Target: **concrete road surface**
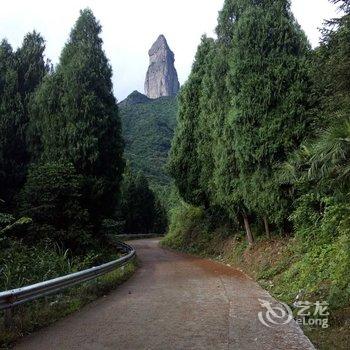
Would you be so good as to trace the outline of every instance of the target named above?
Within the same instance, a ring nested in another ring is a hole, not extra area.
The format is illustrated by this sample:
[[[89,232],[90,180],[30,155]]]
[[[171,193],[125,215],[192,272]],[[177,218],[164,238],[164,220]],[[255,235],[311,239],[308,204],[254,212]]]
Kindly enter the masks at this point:
[[[211,261],[169,251],[159,247],[157,239],[133,241],[141,265],[132,278],[109,295],[92,303],[81,310],[49,327],[23,339],[15,348],[26,350],[69,350],[78,349],[91,350],[108,349],[119,350],[158,349],[162,350],[207,349],[270,350],[315,349],[294,322],[269,328],[259,321],[258,313],[265,311],[258,299],[275,302],[266,292],[253,281],[236,269]]]

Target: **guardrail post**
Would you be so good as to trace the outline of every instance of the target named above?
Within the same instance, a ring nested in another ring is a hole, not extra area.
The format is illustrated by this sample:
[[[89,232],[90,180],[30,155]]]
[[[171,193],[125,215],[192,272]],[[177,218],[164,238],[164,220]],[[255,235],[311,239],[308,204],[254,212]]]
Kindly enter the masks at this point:
[[[4,310],[4,325],[6,330],[13,330],[14,328],[14,312],[13,308],[9,308]]]

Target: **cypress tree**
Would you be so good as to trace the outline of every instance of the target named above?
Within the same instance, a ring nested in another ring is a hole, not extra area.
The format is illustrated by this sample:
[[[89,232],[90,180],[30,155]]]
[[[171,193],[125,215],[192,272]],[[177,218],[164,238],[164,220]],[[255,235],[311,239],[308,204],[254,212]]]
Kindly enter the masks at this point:
[[[30,143],[34,159],[41,162],[63,161],[72,163],[77,173],[84,176],[86,183],[85,202],[97,230],[103,218],[113,215],[115,208],[119,186],[124,167],[124,162],[122,157],[123,149],[123,143],[121,135],[121,126],[116,102],[112,89],[112,69],[102,48],[101,27],[90,9],[84,9],[81,13],[62,52],[59,63],[55,71],[44,82],[38,91],[33,102],[31,110],[31,117]]]
[[[49,239],[71,250],[75,253],[80,253],[84,252],[91,246],[93,242],[91,238],[91,228],[89,222],[89,215],[86,209],[83,209],[81,195],[84,182],[82,176],[77,174],[74,168],[71,164],[50,162],[52,163],[36,164],[30,167],[28,173],[27,180],[23,189],[20,194],[20,209],[22,214],[33,219],[34,224],[32,228],[23,239],[31,244],[39,242],[43,240]]]
[[[0,145],[0,195],[6,202],[8,206],[12,204],[13,196],[18,193],[24,182],[29,161],[29,157],[26,142],[26,135],[29,118],[28,108],[30,100],[35,90],[39,85],[47,72],[47,65],[44,59],[45,42],[39,33],[33,32],[26,35],[22,45],[15,53],[5,39],[0,46]]]
[[[212,40],[204,36],[198,48],[190,76],[180,92],[178,122],[174,137],[170,154],[169,166],[169,171],[175,182],[181,196],[185,201],[194,205],[203,205],[207,207],[209,204],[209,200],[206,194],[206,189],[201,187],[200,178],[202,169],[197,150],[199,139],[198,126],[200,115],[200,104],[202,89],[202,84],[206,71],[206,67],[208,56],[212,46]]]
[[[127,169],[124,178],[122,189],[121,211],[122,217],[125,221],[125,232],[132,234],[145,234],[153,231],[156,221],[157,208],[155,195],[150,188],[146,177],[141,172],[134,176],[130,169]]]
[[[17,183],[17,179],[11,178],[9,175],[13,176],[16,169],[16,165],[12,160],[12,152],[16,147],[14,140],[16,135],[16,128],[19,112],[21,109],[20,99],[17,93],[17,77],[15,65],[15,56],[11,46],[6,40],[2,40],[0,47],[0,144],[0,196],[7,205],[13,195],[13,190],[12,190],[14,183]]]
[[[217,43],[216,58],[213,73],[214,73],[216,110],[214,120],[214,126],[213,130],[214,134],[213,141],[214,166],[213,179],[214,203],[224,208],[229,214],[232,220],[238,225],[243,224],[247,235],[247,241],[252,245],[254,240],[249,221],[250,212],[245,205],[240,187],[240,175],[236,157],[236,151],[235,136],[232,123],[232,102],[235,92],[233,88],[232,76],[230,74],[230,68],[229,61],[234,60],[233,51],[233,38],[236,24],[244,6],[244,1],[234,0],[226,0],[222,10],[219,14],[218,25],[216,30],[218,38]]]
[[[290,189],[281,187],[274,173],[280,163],[286,160],[289,154],[298,148],[308,132],[309,124],[307,109],[308,103],[307,94],[309,87],[308,69],[306,64],[309,47],[306,37],[295,20],[290,9],[290,2],[286,0],[261,0],[259,1],[248,1],[240,14],[234,30],[232,52],[230,64],[230,78],[232,94],[232,107],[228,121],[232,125],[235,153],[239,175],[239,189],[246,207],[252,212],[263,218],[267,233],[269,234],[268,222],[283,225],[287,217],[291,202],[289,201]]]
[[[206,58],[203,64],[203,76],[201,84],[199,88],[200,91],[198,117],[198,123],[196,126],[198,142],[194,145],[197,149],[197,161],[199,165],[199,172],[198,183],[207,201],[207,205],[209,207],[213,193],[212,179],[213,179],[214,162],[213,145],[215,141],[215,121],[217,105],[216,84],[215,67],[216,51],[217,47],[214,40],[209,38],[207,39],[208,50]]]

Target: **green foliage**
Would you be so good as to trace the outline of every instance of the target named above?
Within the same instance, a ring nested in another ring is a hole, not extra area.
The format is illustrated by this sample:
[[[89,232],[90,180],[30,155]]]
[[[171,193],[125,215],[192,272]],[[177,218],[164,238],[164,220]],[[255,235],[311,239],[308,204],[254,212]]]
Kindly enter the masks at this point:
[[[222,10],[219,15],[217,30],[218,39],[216,45],[216,60],[212,72],[214,84],[214,100],[217,108],[213,111],[214,126],[212,133],[215,133],[213,138],[214,142],[213,147],[214,160],[213,169],[213,193],[212,200],[215,204],[225,208],[232,218],[238,223],[242,214],[246,215],[248,211],[244,204],[241,191],[239,191],[239,185],[240,183],[236,152],[236,146],[234,140],[234,133],[231,112],[233,91],[230,70],[229,60],[232,54],[232,46],[236,23],[240,14],[240,3],[235,0],[226,0]]]
[[[280,163],[287,159],[288,155],[296,149],[308,134],[308,124],[307,113],[308,105],[307,92],[309,87],[306,60],[309,47],[305,36],[291,14],[289,1],[263,1],[261,6],[253,5],[247,6],[237,21],[233,37],[233,46],[230,64],[230,78],[233,101],[231,116],[227,121],[232,123],[233,139],[240,178],[239,187],[247,207],[257,214],[268,217],[270,222],[282,224],[287,215],[289,205],[288,196],[274,177],[275,169]]]
[[[313,69],[325,72],[324,79],[317,84],[320,104],[317,110],[325,126],[317,135],[297,152],[290,157],[289,163],[284,165],[285,174],[290,173],[289,182],[298,190],[300,197],[296,203],[296,209],[292,216],[297,233],[307,237],[315,238],[318,236],[322,240],[348,234],[345,230],[337,228],[340,223],[348,220],[349,214],[347,207],[349,192],[348,178],[349,158],[349,123],[348,119],[349,105],[349,87],[347,77],[341,73],[349,67],[349,30],[350,26],[349,15],[345,14],[341,19],[335,21],[338,25],[337,29],[327,27],[324,31],[323,42],[318,50]]]
[[[23,217],[17,220],[10,220],[14,222],[12,222],[0,230],[0,238],[1,236],[12,237],[21,234],[27,229],[27,227],[33,223],[32,219],[28,217]],[[3,224],[2,218],[4,214],[0,214],[0,222],[2,221]],[[0,240],[1,242],[1,237]]]
[[[189,253],[213,257],[218,255],[218,253],[222,247],[221,245],[224,240],[229,234],[227,227],[231,224],[229,219],[225,214],[217,210],[207,210],[189,205],[185,203],[182,203],[171,210],[169,230],[167,236],[161,241],[162,245]]]
[[[45,43],[41,35],[35,32],[27,34],[20,49],[14,51],[5,39],[0,44],[0,268],[0,290],[20,287],[64,275],[115,259],[117,255],[110,238],[121,230],[121,226],[115,214],[122,174],[124,170],[123,149],[124,145],[121,134],[121,124],[111,82],[112,70],[102,48],[101,28],[90,9],[82,11],[62,52],[58,66],[54,70],[44,58]],[[122,271],[115,272],[98,280],[75,288],[71,291],[26,305],[16,309],[15,318],[18,323],[17,336],[78,309],[82,305],[106,292],[127,277],[135,269],[133,264]],[[141,177],[137,177],[138,198],[147,204],[152,212],[153,228],[164,231],[165,220],[164,211]],[[0,323],[0,338],[13,336],[4,331]],[[170,100],[168,115],[176,116],[170,111],[176,102]]]
[[[136,234],[159,233],[163,234],[165,232],[167,223],[166,220],[166,213],[160,202],[156,198],[154,192],[149,187],[147,179],[142,173],[139,173],[135,176],[129,168],[124,176],[121,199],[121,217],[124,222],[124,233],[129,234]]]
[[[350,243],[348,235],[343,235],[333,240],[333,242],[326,244],[320,244],[317,240],[312,244],[310,243],[307,251],[276,280],[277,284],[275,292],[281,297],[289,302],[293,301],[296,296],[301,290],[307,300],[327,300],[334,309],[348,305],[350,300],[350,281],[348,273],[350,266],[349,253]]]
[[[204,213],[202,209],[184,204],[175,208],[171,212],[171,224],[167,236],[162,240],[162,244],[170,247],[174,249],[183,250],[189,247],[188,243],[195,247],[196,247],[197,242],[193,242],[191,238],[191,234],[197,227],[201,225],[203,221]]]
[[[1,273],[0,276],[0,290],[7,290],[24,286],[40,282],[49,279],[61,276],[76,271],[75,262],[69,256],[68,251],[64,251],[57,246],[53,246],[53,244],[48,242],[40,244],[34,247],[29,247],[17,241],[12,241],[9,246],[1,251],[0,258]]]
[[[165,235],[167,231],[168,227],[168,214],[167,209],[164,204],[162,200],[158,197],[157,193],[155,193],[156,198],[155,201],[155,214],[152,232],[153,232],[159,235]]]
[[[264,218],[268,232],[268,221],[282,227],[287,220],[294,193],[291,188],[279,183],[276,170],[311,132],[312,119],[308,113],[310,103],[308,93],[311,83],[308,66],[309,43],[291,13],[289,2],[284,0],[253,2],[243,1],[226,1],[220,15],[217,29],[218,37],[216,41],[203,37],[197,53],[190,77],[182,89],[179,98],[180,107],[177,127],[170,156],[169,169],[181,196],[186,202],[207,208],[216,205],[226,209],[238,223],[243,215],[249,240],[252,241],[249,226],[249,216]]]
[[[194,205],[203,205],[208,206],[208,199],[205,192],[205,189],[201,187],[200,179],[201,169],[200,161],[198,157],[197,146],[200,137],[198,129],[200,110],[200,91],[202,82],[205,75],[205,68],[209,53],[211,49],[212,39],[203,37],[197,52],[190,76],[187,81],[181,89],[179,97],[179,108],[178,121],[172,145],[168,167],[170,173],[173,178],[181,196],[186,201]]]
[[[4,329],[2,320],[3,316],[0,312],[0,347],[6,349],[12,346],[13,342],[24,336],[49,325],[81,309],[82,307],[100,297],[104,296],[128,279],[133,274],[137,267],[137,263],[133,261],[126,265],[122,269],[118,269],[96,279],[76,286],[68,289],[59,294],[55,294],[17,307],[14,310],[13,319],[16,326],[14,330],[11,331]],[[33,276],[28,275],[32,272],[32,268],[24,269],[23,266],[14,265],[12,271],[6,270],[7,273],[16,273],[16,268],[22,273],[26,281],[42,280],[43,276],[47,275],[57,276],[64,272],[67,273],[90,267],[91,266],[77,260],[68,258],[67,252],[57,249],[49,245],[44,245],[39,247],[35,247],[29,252],[28,259],[24,262],[31,266],[35,267],[38,261],[43,275],[39,275],[35,269]],[[28,253],[28,247],[17,247],[15,251],[19,252]]]
[[[350,189],[349,186],[349,179],[350,165],[349,161],[350,157],[350,122],[348,118],[345,118],[323,132],[320,138],[312,146],[310,163],[309,178],[323,181],[324,186],[329,185],[336,187],[338,191],[348,193]]]
[[[15,219],[14,218],[12,215],[4,213],[0,213],[0,232],[9,225],[12,224]]]
[[[32,218],[34,223],[31,232],[25,237],[20,237],[29,242],[41,241],[47,238],[75,251],[75,252],[82,251],[91,243],[91,230],[88,210],[83,209],[82,203],[85,184],[84,178],[76,172],[72,164],[66,163],[53,162],[42,165],[38,165],[32,166],[29,170],[27,181],[20,196],[21,213]]]
[[[29,136],[29,140],[34,159],[45,162],[67,161],[73,164],[78,174],[83,175],[86,182],[86,190],[84,194],[84,206],[89,210],[89,214],[97,232],[102,220],[114,213],[119,185],[124,167],[124,162],[122,158],[123,146],[118,108],[112,90],[112,70],[102,48],[101,27],[90,10],[86,9],[81,12],[80,16],[71,32],[69,39],[61,54],[60,61],[55,71],[46,78],[38,90],[31,104],[31,122]]]
[[[29,160],[29,156],[26,144],[26,132],[29,119],[28,110],[28,106],[33,93],[40,83],[45,75],[48,69],[43,56],[45,46],[43,38],[35,32],[26,35],[22,45],[15,53],[7,41],[3,40],[0,45],[0,196],[5,200],[7,207],[13,207],[12,199],[18,192],[24,183],[27,167]]]
[[[173,136],[176,120],[178,105],[176,97],[164,97],[154,100],[148,98],[140,93],[135,91],[125,100],[119,104],[120,114],[123,127],[123,137],[125,141],[125,156],[131,163],[132,170],[136,172],[140,171],[149,179],[151,186],[167,186],[170,182],[170,178],[164,169],[170,148],[171,140]]]
[[[220,13],[216,40],[203,38],[189,79],[181,91],[179,120],[171,151],[170,170],[182,199],[201,208],[183,205],[172,211],[169,232],[164,241],[165,245],[202,255],[222,254],[225,237],[216,225],[209,225],[210,210],[217,216],[222,209],[230,215],[230,221],[224,215],[218,222],[227,223],[226,236],[232,230],[232,250],[227,253],[234,262],[251,272],[279,297],[291,303],[301,290],[306,300],[328,300],[333,309],[349,306],[350,301],[349,206],[349,118],[350,26],[348,1],[331,1],[341,6],[345,13],[341,18],[330,21],[324,30],[321,46],[312,52],[305,36],[291,13],[289,0],[274,1],[226,0]],[[250,225],[259,232],[264,218],[266,233],[270,223],[272,230],[281,229],[284,235],[294,232],[295,236],[274,258],[274,241],[265,241],[257,235],[256,247],[250,247],[242,240],[239,225],[242,216],[248,233]],[[263,250],[264,259],[259,256],[259,249]],[[217,243],[217,249],[209,248]]]

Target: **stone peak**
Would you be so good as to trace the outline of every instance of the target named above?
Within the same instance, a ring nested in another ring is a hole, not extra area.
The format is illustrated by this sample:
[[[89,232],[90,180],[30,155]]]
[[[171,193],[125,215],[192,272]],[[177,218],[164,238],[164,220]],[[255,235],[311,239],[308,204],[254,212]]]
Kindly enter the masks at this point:
[[[174,64],[175,58],[174,54],[169,47],[167,42],[165,36],[161,34],[152,46],[148,53],[149,54],[150,62],[146,76],[145,85],[145,93],[148,98],[155,99],[164,96],[171,96],[176,95],[179,90],[179,83],[177,73]]]
[[[150,56],[154,55],[157,51],[162,50],[164,50],[171,51],[169,47],[166,39],[164,35],[162,34],[161,34],[154,43],[149,51],[149,56]]]

